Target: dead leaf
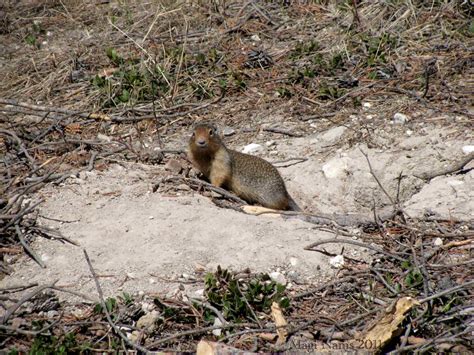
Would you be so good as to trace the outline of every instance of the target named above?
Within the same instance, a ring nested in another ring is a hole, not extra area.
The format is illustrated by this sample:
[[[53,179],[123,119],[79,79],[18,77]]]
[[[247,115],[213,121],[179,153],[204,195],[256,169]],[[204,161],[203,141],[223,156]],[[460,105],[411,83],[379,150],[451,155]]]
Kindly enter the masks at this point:
[[[277,336],[277,334],[271,333],[259,333],[258,336],[262,339],[266,341],[274,341]]]
[[[256,354],[254,353],[240,350],[236,348],[229,346],[225,344],[203,340],[202,340],[197,344],[196,355],[207,355],[228,354],[230,353],[235,354]]]
[[[265,215],[268,215],[272,217],[279,217],[280,215],[279,211],[259,206],[256,206],[246,205],[241,207],[244,212],[248,214],[256,215],[262,213],[263,211]]]
[[[287,324],[287,322],[284,317],[281,309],[279,305],[275,302],[273,302],[271,307],[271,311],[273,319],[277,328],[278,339],[276,344],[279,345],[284,344],[286,341],[287,335],[288,333],[286,328]]]
[[[394,307],[390,308],[375,325],[371,325],[368,329],[363,332],[361,337],[356,338],[351,343],[360,348],[364,348],[366,350],[373,350],[383,348],[395,335],[400,325],[405,318],[405,314],[414,306],[419,304],[419,302],[413,298],[409,297],[403,297],[398,300]],[[371,347],[367,347],[369,343]]]

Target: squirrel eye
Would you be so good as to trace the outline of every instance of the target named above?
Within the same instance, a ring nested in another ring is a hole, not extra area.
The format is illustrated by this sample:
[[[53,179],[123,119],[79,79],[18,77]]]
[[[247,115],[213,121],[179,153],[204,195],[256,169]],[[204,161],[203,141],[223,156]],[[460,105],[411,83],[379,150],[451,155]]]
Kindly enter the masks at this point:
[[[209,135],[212,136],[213,136],[214,132],[214,130],[212,129],[209,130]]]

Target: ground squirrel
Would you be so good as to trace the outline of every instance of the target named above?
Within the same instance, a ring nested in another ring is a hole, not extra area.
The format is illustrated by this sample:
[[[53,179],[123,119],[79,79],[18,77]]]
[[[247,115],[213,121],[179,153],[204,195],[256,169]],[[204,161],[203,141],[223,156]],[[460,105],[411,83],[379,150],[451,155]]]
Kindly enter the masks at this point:
[[[239,197],[250,203],[257,203],[265,207],[280,210],[292,210],[297,211],[301,210],[288,193],[283,180],[276,168],[270,163],[258,157],[238,152],[227,148],[221,140],[214,125],[206,123],[201,123],[195,126],[189,142],[189,157],[193,164],[213,185],[231,190]]]

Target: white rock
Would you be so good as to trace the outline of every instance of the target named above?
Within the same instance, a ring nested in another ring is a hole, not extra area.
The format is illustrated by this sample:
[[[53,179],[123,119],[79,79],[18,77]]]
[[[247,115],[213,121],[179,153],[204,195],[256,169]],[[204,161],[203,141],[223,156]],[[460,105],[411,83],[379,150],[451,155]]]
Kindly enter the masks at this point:
[[[347,129],[347,128],[343,126],[339,126],[334,128],[333,128],[324,133],[321,137],[324,141],[331,142],[333,142],[339,140],[342,135],[344,134]]]
[[[441,246],[443,245],[443,241],[442,239],[438,237],[438,239],[437,237],[434,241],[434,245],[437,246]]]
[[[343,255],[337,255],[336,257],[330,258],[329,263],[332,267],[337,268],[342,268],[342,267],[344,264],[344,259]]]
[[[221,335],[222,331],[223,330],[219,328],[217,329],[212,330],[213,335],[217,336],[218,338]],[[214,324],[212,325],[217,326],[223,325],[222,324],[222,322],[218,319],[220,318],[215,318]]]
[[[347,158],[334,158],[322,166],[322,170],[326,178],[330,179],[340,177],[338,176],[344,175],[348,172]]]
[[[283,274],[279,272],[273,272],[269,274],[270,278],[278,284],[285,285],[287,284],[287,281]]]
[[[465,145],[467,146],[463,146],[462,149],[463,153],[468,154],[472,153],[473,151],[474,153],[474,145]]]
[[[406,133],[409,137],[410,136],[413,134],[413,131],[411,130],[407,130]]]
[[[55,317],[59,315],[59,312],[55,310],[51,310],[47,312],[47,317],[50,318],[50,319]]]
[[[232,128],[228,126],[227,126],[225,127],[224,127],[223,131],[223,135],[226,136],[230,136],[234,134],[235,134],[235,130]]]
[[[256,34],[253,35],[249,38],[253,41],[257,41],[257,42],[261,41],[260,37]]]
[[[202,289],[197,289],[199,290],[194,291],[194,296],[197,298],[202,298],[204,295],[204,291],[206,290]]]
[[[290,264],[293,266],[296,266],[298,263],[298,259],[294,257],[290,257],[289,262],[290,260]]]
[[[109,142],[113,141],[112,140],[110,137],[103,134],[99,133],[97,136],[98,139],[102,141]]]
[[[371,108],[372,106],[373,105],[369,102],[365,102],[361,105],[365,108]]]
[[[268,141],[264,144],[268,147],[270,147],[275,145],[277,143],[273,140],[269,140],[271,141]]]
[[[396,124],[405,124],[409,119],[407,115],[400,113],[396,113],[393,117],[393,123]]]
[[[154,216],[149,216],[149,219],[152,220],[154,219]]]
[[[142,302],[141,304],[141,308],[145,313],[149,313],[151,311],[155,308],[154,304],[152,304],[148,302]],[[139,293],[139,295],[141,291],[142,292],[141,290]]]
[[[243,153],[247,154],[251,154],[263,151],[265,149],[260,144],[252,143],[243,148],[242,151]]]
[[[152,278],[150,278],[149,281],[150,284],[155,284],[156,282],[156,280]]]

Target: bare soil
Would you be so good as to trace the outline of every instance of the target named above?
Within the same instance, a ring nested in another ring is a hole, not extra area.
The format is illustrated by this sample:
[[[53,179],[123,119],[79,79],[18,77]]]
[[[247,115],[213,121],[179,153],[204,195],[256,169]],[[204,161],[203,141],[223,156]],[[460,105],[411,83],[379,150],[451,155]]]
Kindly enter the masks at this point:
[[[187,186],[180,185],[176,190],[152,192],[153,187],[161,178],[173,175],[163,167],[132,163],[113,164],[108,170],[82,173],[77,177],[72,177],[59,187],[50,186],[35,197],[45,199],[39,215],[64,221],[56,222],[42,218],[41,223],[54,228],[81,245],[76,246],[42,238],[35,241],[34,247],[48,267],[43,270],[26,255],[15,266],[15,272],[2,281],[6,285],[28,282],[46,283],[58,279],[58,285],[89,294],[94,294],[95,287],[84,259],[82,248],[87,249],[96,267],[107,295],[112,296],[118,291],[137,292],[156,292],[171,295],[179,290],[179,284],[183,282],[191,295],[199,286],[191,282],[204,271],[214,271],[217,265],[237,271],[248,268],[255,272],[282,272],[292,283],[318,283],[337,273],[329,266],[329,257],[302,249],[313,242],[334,237],[310,224],[297,219],[270,215],[254,216],[215,206],[210,199],[191,192]],[[360,149],[368,153],[374,171],[389,194],[395,198],[397,191],[397,176],[403,172],[399,195],[406,213],[413,218],[433,216],[445,219],[471,220],[474,212],[474,171],[461,175],[438,177],[427,183],[416,177],[427,170],[440,168],[463,155],[461,147],[473,141],[473,137],[459,137],[454,130],[435,128],[422,130],[425,134],[406,135],[403,127],[391,127],[391,140],[386,149],[369,149],[363,145],[347,148],[343,143],[348,130],[342,126],[303,138],[278,139],[262,154],[269,159],[308,156],[307,161],[280,170],[292,195],[308,213],[364,213],[370,217],[374,199],[379,202],[377,209],[384,209],[391,204],[370,173],[367,162]],[[358,248],[345,246],[345,255],[367,260],[371,255]],[[376,132],[378,141],[388,140],[386,131]],[[325,147],[338,144],[343,147],[335,151],[325,152]],[[337,253],[341,247],[331,246],[326,250]],[[73,298],[69,293],[61,297]]]

